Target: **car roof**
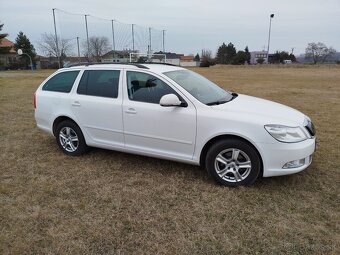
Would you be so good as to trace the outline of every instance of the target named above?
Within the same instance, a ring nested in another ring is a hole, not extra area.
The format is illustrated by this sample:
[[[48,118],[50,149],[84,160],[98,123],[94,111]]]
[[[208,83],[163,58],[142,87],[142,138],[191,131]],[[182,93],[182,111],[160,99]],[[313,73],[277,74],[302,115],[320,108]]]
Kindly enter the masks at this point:
[[[92,69],[101,69],[120,68],[134,70],[147,70],[158,73],[162,73],[170,71],[181,70],[185,69],[183,68],[178,66],[166,64],[151,63],[98,63],[87,63],[83,64],[77,64],[73,66],[63,68],[66,69],[81,69],[85,68]]]

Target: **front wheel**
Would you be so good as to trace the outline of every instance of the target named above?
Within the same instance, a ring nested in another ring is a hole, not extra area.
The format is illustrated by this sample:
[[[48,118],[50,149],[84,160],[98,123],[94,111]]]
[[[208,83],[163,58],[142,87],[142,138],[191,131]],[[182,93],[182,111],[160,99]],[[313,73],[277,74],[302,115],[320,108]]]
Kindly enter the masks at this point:
[[[57,126],[56,139],[57,143],[59,147],[65,154],[73,156],[77,156],[82,154],[87,151],[88,148],[81,130],[80,129],[74,122],[69,120],[66,120],[62,122]]]
[[[227,140],[221,140],[212,145],[208,151],[206,157],[206,168],[208,172],[214,179],[218,183],[225,186],[236,186],[252,184],[258,177],[261,171],[261,160],[256,150],[249,144],[243,140],[235,139],[229,139]]]

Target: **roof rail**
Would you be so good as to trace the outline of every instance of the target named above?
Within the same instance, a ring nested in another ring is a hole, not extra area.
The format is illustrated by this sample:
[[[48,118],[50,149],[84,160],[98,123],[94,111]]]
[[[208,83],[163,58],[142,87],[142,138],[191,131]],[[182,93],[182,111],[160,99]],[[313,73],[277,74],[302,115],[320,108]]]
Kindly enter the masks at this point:
[[[124,62],[115,63],[111,62],[80,62],[78,63],[70,64],[64,67],[66,68],[78,66],[82,66],[99,65],[105,64],[120,65],[132,65],[141,68],[146,69],[150,69],[138,63]]]
[[[177,66],[177,65],[166,63],[147,62],[140,63],[132,62],[116,62],[118,63],[110,62],[81,62],[77,63],[66,65],[65,68],[78,66],[82,66],[99,65],[103,64],[118,65],[132,65],[138,67],[138,68],[149,69],[145,64],[149,65],[150,64],[155,64],[171,66]]]

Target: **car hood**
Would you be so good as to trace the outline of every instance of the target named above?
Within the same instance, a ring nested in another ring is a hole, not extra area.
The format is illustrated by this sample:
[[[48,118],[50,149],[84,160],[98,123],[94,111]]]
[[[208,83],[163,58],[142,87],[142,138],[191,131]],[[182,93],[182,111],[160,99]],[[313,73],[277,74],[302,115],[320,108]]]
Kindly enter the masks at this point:
[[[253,119],[258,119],[263,124],[270,124],[293,125],[302,125],[306,116],[302,113],[290,107],[271,101],[255,97],[239,94],[236,98],[229,102],[223,104],[212,106],[214,109],[219,110],[235,113],[240,115],[244,114],[248,116]]]

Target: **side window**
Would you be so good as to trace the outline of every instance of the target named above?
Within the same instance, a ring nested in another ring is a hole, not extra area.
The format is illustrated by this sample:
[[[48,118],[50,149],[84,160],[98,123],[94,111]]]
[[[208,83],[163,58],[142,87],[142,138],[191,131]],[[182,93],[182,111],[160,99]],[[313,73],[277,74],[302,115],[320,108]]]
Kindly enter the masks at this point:
[[[88,70],[84,72],[78,87],[77,92],[79,94],[104,97],[117,98],[118,94],[119,83],[120,71],[118,70]]]
[[[68,72],[64,72],[57,74],[48,80],[44,85],[42,89],[42,90],[49,91],[60,92],[69,93],[71,90],[75,80],[77,78],[79,71],[66,71]]]
[[[181,97],[170,87],[164,82],[154,76],[149,74],[131,71],[127,71],[127,81],[128,95],[130,100],[135,101],[158,104],[162,96],[168,94],[172,94],[170,93],[177,95],[181,100]]]

